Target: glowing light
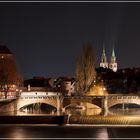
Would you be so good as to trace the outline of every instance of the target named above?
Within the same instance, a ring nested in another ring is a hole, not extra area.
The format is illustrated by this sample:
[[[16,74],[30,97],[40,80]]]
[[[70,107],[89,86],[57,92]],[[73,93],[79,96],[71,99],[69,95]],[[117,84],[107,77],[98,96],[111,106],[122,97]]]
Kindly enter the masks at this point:
[[[108,94],[105,87],[102,85],[93,85],[86,94],[88,96],[104,96],[108,95]]]
[[[103,90],[105,91],[106,89],[104,86]]]

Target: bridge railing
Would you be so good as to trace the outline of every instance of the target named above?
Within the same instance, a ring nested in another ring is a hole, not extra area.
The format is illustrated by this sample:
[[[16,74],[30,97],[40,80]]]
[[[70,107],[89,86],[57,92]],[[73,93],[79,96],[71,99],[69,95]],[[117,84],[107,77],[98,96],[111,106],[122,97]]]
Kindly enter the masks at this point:
[[[51,98],[55,98],[59,96],[57,95],[35,95],[37,96],[33,95],[28,95],[30,96],[19,96],[20,99],[42,99]]]
[[[64,96],[64,98],[73,99],[90,99],[101,98],[105,98],[105,96]]]
[[[111,95],[113,96],[108,96],[108,99],[140,99],[140,96],[136,96],[132,95],[134,96],[128,95],[123,96],[125,95]]]

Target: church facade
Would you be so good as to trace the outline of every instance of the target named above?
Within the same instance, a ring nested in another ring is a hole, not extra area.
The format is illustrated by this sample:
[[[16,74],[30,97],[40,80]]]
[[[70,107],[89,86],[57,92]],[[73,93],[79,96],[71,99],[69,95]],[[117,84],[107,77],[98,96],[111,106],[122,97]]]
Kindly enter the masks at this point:
[[[113,48],[110,62],[107,61],[107,56],[106,55],[105,48],[103,45],[103,50],[101,58],[100,67],[107,68],[111,69],[113,72],[117,72],[117,63],[115,53],[114,48]]]

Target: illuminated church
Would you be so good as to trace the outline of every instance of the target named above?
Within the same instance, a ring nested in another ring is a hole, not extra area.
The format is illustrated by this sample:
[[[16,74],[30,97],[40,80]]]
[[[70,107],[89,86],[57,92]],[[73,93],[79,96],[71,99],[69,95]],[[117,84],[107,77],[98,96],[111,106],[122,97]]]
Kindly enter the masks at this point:
[[[111,58],[110,63],[108,63],[106,54],[105,49],[105,47],[103,47],[103,50],[101,58],[100,67],[107,68],[108,68],[114,71],[115,73],[117,70],[117,65],[115,53],[114,49],[113,47]]]

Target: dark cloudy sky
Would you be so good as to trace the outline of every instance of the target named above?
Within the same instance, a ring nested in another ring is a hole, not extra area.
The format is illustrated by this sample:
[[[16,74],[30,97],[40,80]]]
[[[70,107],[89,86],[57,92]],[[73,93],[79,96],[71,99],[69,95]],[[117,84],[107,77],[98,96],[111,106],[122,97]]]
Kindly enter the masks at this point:
[[[109,61],[110,59],[111,51],[114,43],[119,68],[128,67],[136,67],[140,66],[140,3],[114,3],[109,3],[0,3],[0,38],[1,42],[5,42],[10,50],[14,53],[18,63],[21,72],[25,78],[29,78],[36,75],[37,76],[55,77],[62,76],[74,76],[75,72],[75,60],[77,55],[81,50],[82,47],[85,42],[91,42],[96,49],[97,53],[97,60],[96,65],[98,68],[102,50],[103,42],[105,45],[106,51]]]

